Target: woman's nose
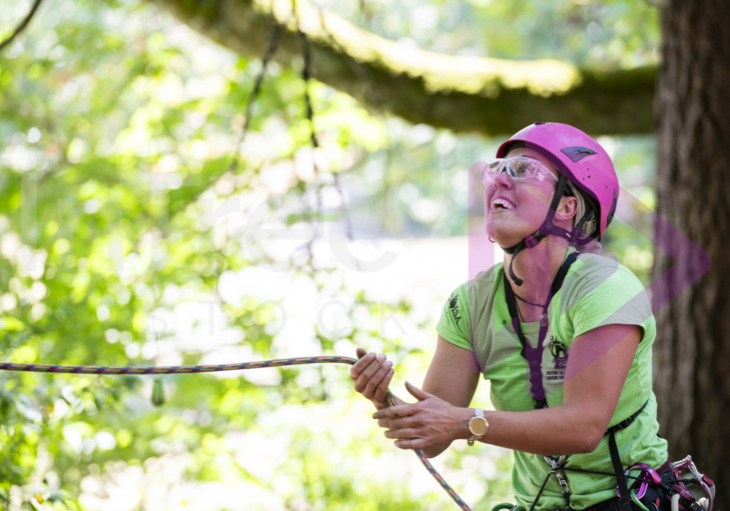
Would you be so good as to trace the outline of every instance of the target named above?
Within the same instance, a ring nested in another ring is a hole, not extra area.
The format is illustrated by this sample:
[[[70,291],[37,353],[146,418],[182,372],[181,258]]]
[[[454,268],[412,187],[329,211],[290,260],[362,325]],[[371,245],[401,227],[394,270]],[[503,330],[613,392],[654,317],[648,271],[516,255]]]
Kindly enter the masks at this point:
[[[500,172],[495,178],[493,183],[495,188],[499,188],[501,187],[507,189],[511,189],[513,185],[513,182],[506,172]]]

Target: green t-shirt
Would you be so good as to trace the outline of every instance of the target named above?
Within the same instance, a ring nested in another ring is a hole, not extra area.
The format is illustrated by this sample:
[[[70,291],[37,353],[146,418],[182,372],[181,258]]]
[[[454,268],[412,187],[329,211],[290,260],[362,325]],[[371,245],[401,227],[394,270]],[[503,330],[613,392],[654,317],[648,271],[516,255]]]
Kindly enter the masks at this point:
[[[656,402],[652,389],[651,348],[657,331],[649,300],[641,283],[626,267],[608,258],[591,254],[580,254],[567,273],[562,287],[553,298],[548,311],[549,328],[545,339],[541,369],[548,407],[556,407],[563,402],[563,378],[572,342],[575,338],[600,326],[612,324],[641,325],[643,334],[609,428],[629,417],[648,401],[648,405],[630,426],[616,433],[616,439],[623,467],[639,462],[657,468],[667,461],[667,442],[657,436],[658,428]],[[437,327],[438,333],[446,340],[473,353],[484,378],[490,381],[490,397],[496,410],[527,411],[535,409],[530,390],[527,361],[520,355],[521,345],[512,326],[503,285],[503,264],[500,263],[457,288],[447,300]],[[550,469],[543,456],[514,451],[512,485],[518,503],[529,508]],[[566,471],[571,493],[571,508],[580,510],[616,496],[616,477]],[[575,454],[567,457],[566,467],[570,467],[613,473],[608,446],[608,436],[604,436],[597,449],[590,454]],[[558,509],[566,507],[557,480],[551,475],[536,509]],[[521,324],[523,333],[532,347],[537,347],[539,322]]]

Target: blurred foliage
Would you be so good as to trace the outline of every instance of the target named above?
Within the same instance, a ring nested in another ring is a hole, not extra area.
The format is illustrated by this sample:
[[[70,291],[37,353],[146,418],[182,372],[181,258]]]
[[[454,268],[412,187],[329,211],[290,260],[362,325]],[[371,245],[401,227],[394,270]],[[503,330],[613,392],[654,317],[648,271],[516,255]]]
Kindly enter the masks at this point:
[[[455,55],[470,55],[516,60],[553,59],[569,61],[582,67],[599,68],[631,67],[657,62],[660,36],[657,7],[647,0],[556,0],[549,2],[538,2],[531,0],[517,0],[510,2],[498,0],[436,0],[429,2],[406,0],[394,4],[383,0],[368,0],[360,2],[339,2],[335,0],[313,0],[315,5],[336,13],[366,29],[387,38],[428,50]]]
[[[400,366],[397,378],[425,370],[431,353],[406,338],[382,335],[383,310],[411,320],[420,336],[433,337],[436,318],[414,310],[407,295],[384,303],[347,285],[321,236],[332,225],[350,225],[355,239],[458,236],[467,234],[467,167],[474,161],[493,154],[499,141],[455,134],[368,113],[350,98],[318,83],[311,84],[319,151],[309,149],[310,124],[304,115],[302,70],[271,64],[242,148],[236,147],[249,94],[261,65],[217,47],[153,7],[134,0],[61,0],[44,3],[27,31],[0,57],[0,351],[4,360],[22,363],[110,365],[197,364],[338,353],[353,356],[355,344],[386,353]],[[396,452],[367,417],[370,405],[354,395],[346,368],[311,366],[218,375],[165,376],[163,407],[151,405],[152,378],[5,373],[0,376],[0,509],[104,509],[110,501],[136,508],[254,509],[273,502],[276,509],[439,509],[453,505],[410,453]],[[538,2],[493,0],[473,3],[451,1],[351,4],[349,17],[372,31],[440,51],[514,58],[556,57],[593,65],[633,65],[652,60],[658,36],[655,11],[645,2]],[[509,457],[500,449],[484,449],[476,456],[454,446],[438,468],[451,483],[463,471],[470,477],[461,489],[481,509],[508,496]],[[615,159],[623,185],[651,208],[654,142],[649,136],[601,139]],[[650,231],[646,215],[628,210],[607,237],[607,247],[646,281],[653,247],[628,224]],[[337,299],[349,305],[343,329],[331,333],[314,317],[281,317],[285,300],[270,288],[303,289],[311,301]],[[251,219],[268,212],[267,228],[310,229],[310,240],[295,249],[271,255],[251,233]],[[29,8],[29,0],[6,4],[0,32],[6,35]],[[236,150],[239,164],[228,171]]]

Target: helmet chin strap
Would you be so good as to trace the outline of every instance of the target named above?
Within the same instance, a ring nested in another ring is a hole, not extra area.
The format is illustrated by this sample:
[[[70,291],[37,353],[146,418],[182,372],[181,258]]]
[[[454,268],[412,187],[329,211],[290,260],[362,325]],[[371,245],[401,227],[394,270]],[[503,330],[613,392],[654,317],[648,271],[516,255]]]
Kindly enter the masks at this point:
[[[572,233],[554,224],[553,219],[565,189],[567,182],[567,178],[561,174],[551,203],[550,208],[542,225],[535,233],[527,237],[515,245],[503,249],[503,251],[513,256],[512,257],[509,268],[509,275],[512,280],[518,287],[524,285],[524,280],[517,277],[513,270],[513,266],[516,256],[523,250],[535,247],[545,238],[549,235],[557,235],[569,241],[572,241]]]

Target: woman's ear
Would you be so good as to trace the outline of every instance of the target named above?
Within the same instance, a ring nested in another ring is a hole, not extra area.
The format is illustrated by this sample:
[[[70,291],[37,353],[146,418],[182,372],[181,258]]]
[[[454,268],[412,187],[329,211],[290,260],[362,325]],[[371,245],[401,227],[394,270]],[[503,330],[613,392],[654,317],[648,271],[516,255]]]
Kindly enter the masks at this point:
[[[577,207],[578,203],[575,197],[566,196],[561,198],[555,216],[556,220],[569,220],[573,218],[577,213]]]

